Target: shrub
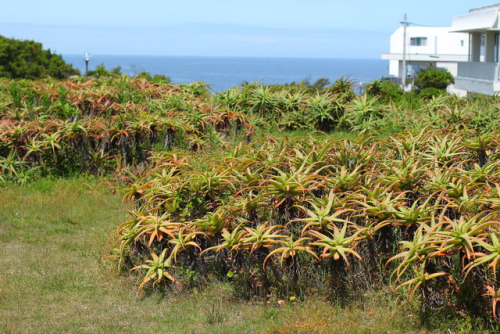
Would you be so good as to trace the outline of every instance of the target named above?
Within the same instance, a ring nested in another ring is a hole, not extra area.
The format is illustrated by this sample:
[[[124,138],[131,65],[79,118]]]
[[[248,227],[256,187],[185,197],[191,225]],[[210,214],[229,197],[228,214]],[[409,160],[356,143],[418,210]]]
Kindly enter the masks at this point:
[[[153,83],[159,84],[162,83],[171,83],[171,78],[161,74],[156,74],[152,75],[148,72],[144,72],[146,71],[139,73],[138,77],[146,79],[148,82]]]
[[[325,88],[331,84],[330,80],[327,78],[318,78],[320,79],[316,80],[314,84],[309,88],[311,88],[315,90],[320,90]]]
[[[104,65],[104,63],[101,63],[101,64],[97,66],[95,70],[92,70],[88,71],[88,76],[90,77],[94,77],[98,78],[103,77],[111,77],[112,75],[112,73],[107,70]],[[114,73],[118,74],[119,71],[118,67],[117,69],[114,69],[113,72]]]
[[[443,90],[438,88],[433,87],[430,87],[420,90],[419,95],[420,98],[426,99],[430,99],[434,97],[440,96],[446,94],[447,94],[446,91]]]
[[[41,44],[34,41],[11,39],[0,35],[0,77],[15,78],[36,79],[40,78],[51,77],[59,79],[66,78],[71,75],[79,74],[78,70],[73,68],[70,64],[66,64],[62,57],[59,55],[52,53],[50,49],[44,50]]]
[[[429,67],[420,70],[415,78],[414,82],[417,92],[427,88],[434,88],[442,90],[445,90],[449,85],[454,83],[454,79],[452,75],[448,72],[446,70],[433,68],[434,67]]]

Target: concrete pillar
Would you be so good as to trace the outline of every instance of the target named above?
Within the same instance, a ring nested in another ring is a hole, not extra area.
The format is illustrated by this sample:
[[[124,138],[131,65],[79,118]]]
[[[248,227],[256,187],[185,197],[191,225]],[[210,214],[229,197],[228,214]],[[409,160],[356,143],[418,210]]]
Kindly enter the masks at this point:
[[[396,77],[400,77],[399,72],[399,61],[397,60],[390,60],[389,67],[389,74],[394,76]]]
[[[487,32],[485,36],[485,62],[494,62],[495,60],[495,32]]]
[[[471,45],[470,49],[471,61],[474,62],[478,62],[480,61],[481,37],[481,33],[471,33],[470,38],[471,36]]]

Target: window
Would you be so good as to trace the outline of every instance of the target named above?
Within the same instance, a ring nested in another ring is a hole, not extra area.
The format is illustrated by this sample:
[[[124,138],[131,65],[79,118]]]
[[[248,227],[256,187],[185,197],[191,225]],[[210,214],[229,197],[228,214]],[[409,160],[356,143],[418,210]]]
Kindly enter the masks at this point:
[[[464,40],[461,40],[461,47],[465,46],[464,45]]]
[[[498,63],[499,61],[499,47],[500,37],[499,33],[495,33],[494,46],[494,62]]]
[[[426,68],[426,66],[425,65],[411,64],[407,64],[407,70],[406,72],[407,78],[413,78],[422,68]]]
[[[410,45],[413,46],[427,46],[427,37],[411,37],[410,40]]]

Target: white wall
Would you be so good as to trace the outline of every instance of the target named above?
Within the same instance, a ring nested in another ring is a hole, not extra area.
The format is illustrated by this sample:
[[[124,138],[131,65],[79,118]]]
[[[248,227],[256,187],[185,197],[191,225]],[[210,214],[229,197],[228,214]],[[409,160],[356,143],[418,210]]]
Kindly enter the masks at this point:
[[[467,55],[469,48],[469,35],[465,33],[451,33],[449,27],[407,27],[407,54],[431,54],[454,55]],[[403,53],[403,42],[404,28],[400,27],[391,35],[390,44],[390,53]],[[427,46],[411,46],[410,41],[412,37],[427,37]]]
[[[458,64],[455,62],[436,62],[436,64],[435,64],[437,68],[443,68],[447,69],[447,71],[455,77],[457,76],[458,72]]]
[[[389,75],[397,77],[399,77],[399,61],[397,60],[390,60],[389,65]]]

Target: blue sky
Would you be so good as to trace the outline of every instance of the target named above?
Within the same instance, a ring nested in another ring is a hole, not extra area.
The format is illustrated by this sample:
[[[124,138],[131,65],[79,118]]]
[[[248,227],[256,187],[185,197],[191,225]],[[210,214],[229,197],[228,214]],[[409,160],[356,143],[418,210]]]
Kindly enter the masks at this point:
[[[44,46],[60,54],[80,54],[86,51],[95,54],[220,56],[316,57],[327,58],[380,58],[380,54],[388,51],[390,34],[399,27],[405,11],[410,22],[431,26],[450,26],[454,15],[464,14],[471,8],[493,4],[491,2],[454,0],[378,0],[249,0],[175,0],[87,0],[83,1],[67,0],[0,0],[0,35],[22,39],[30,39],[42,42]]]

